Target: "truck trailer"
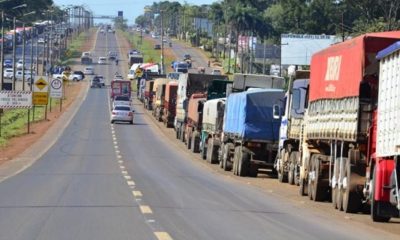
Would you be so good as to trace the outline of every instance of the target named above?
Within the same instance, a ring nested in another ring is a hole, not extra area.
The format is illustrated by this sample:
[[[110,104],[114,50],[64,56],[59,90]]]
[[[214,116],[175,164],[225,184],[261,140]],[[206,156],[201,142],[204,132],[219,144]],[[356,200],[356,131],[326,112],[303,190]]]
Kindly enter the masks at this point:
[[[188,103],[191,95],[195,93],[206,93],[208,87],[213,80],[228,80],[228,76],[218,75],[203,74],[193,73],[188,73],[179,75],[178,85],[177,100],[175,121],[174,125],[175,125],[176,134],[177,138],[186,143],[186,126],[188,110]]]
[[[163,115],[162,117],[164,125],[168,128],[174,126],[174,123],[176,112],[177,91],[178,87],[178,81],[174,80],[170,80],[166,85],[165,93],[164,98],[163,105],[164,103],[163,111]]]
[[[308,193],[309,198],[314,201],[331,200],[335,208],[348,212],[356,212],[361,211],[366,203],[371,203],[371,196],[374,195],[371,208],[374,220],[379,220],[379,216],[386,216],[377,210],[378,214],[374,213],[376,206],[373,202],[382,200],[386,205],[388,187],[380,181],[380,188],[373,188],[373,181],[374,171],[378,171],[383,180],[392,161],[377,161],[376,142],[376,120],[380,118],[379,113],[375,115],[378,101],[379,74],[378,69],[379,64],[376,58],[377,53],[386,48],[400,39],[400,30],[391,32],[369,33],[329,47],[317,53],[312,56],[308,108],[304,118],[304,139],[302,147],[302,163],[300,171],[300,194]]]
[[[244,92],[230,94],[227,98],[225,106],[224,125],[223,123],[222,167],[227,170],[233,169],[234,175],[256,177],[260,169],[270,169],[274,173],[273,167],[278,149],[279,137],[279,130],[281,118],[281,113],[283,110],[285,92],[281,89],[251,89]]]
[[[153,89],[154,89],[154,93],[153,108],[152,106],[153,111],[153,115],[158,121],[162,121],[163,110],[164,106],[164,99],[166,87],[166,84],[171,80],[167,78],[157,78],[159,79],[155,79]]]

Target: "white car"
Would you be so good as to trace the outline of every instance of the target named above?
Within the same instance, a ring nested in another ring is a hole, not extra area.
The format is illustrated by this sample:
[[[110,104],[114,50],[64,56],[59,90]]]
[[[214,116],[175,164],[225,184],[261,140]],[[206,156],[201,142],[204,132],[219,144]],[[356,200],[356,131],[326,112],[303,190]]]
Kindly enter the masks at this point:
[[[99,57],[98,60],[98,64],[99,64],[103,65],[107,63],[107,58],[105,57]]]
[[[45,44],[46,42],[44,38],[39,38],[37,41],[38,44]]]
[[[114,107],[118,105],[125,106],[131,106],[132,102],[131,104],[131,99],[127,96],[115,96],[113,100],[112,105]]]
[[[130,107],[132,106],[121,105],[117,105],[113,107],[111,114],[111,122],[112,124],[117,121],[124,122],[128,122],[131,124],[133,124],[133,116],[134,110]]]
[[[29,83],[33,81],[36,75],[35,71],[34,73],[33,71],[31,76],[31,72],[29,70],[25,70],[24,73],[25,77],[25,81]],[[15,75],[16,76],[16,80],[22,81],[23,79],[22,70],[18,70]]]
[[[3,77],[8,79],[12,79],[13,75],[13,69],[11,68],[5,68],[4,70]]]
[[[94,75],[94,68],[90,66],[88,66],[84,68],[83,73],[86,75]]]

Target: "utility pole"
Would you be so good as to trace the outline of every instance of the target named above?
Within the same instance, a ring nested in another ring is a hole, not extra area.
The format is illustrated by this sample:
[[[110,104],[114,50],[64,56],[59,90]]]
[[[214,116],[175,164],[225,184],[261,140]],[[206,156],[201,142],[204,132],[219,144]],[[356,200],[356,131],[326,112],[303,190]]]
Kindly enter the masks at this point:
[[[164,43],[163,39],[164,41],[164,37],[163,20],[163,10],[160,10],[161,24],[161,74],[164,74]]]
[[[2,40],[1,45],[1,62],[0,60],[1,68],[1,88],[0,90],[3,90],[4,88],[4,19],[5,21],[4,15],[4,11],[2,11],[1,22],[2,20],[1,31]]]
[[[15,90],[16,80],[16,42],[17,44],[16,37],[16,30],[15,32],[16,26],[16,17],[13,17],[13,28],[14,30],[13,35],[13,83],[12,90]]]
[[[25,26],[25,22],[23,22],[23,38],[22,55],[22,90],[25,91],[25,55],[26,39]]]

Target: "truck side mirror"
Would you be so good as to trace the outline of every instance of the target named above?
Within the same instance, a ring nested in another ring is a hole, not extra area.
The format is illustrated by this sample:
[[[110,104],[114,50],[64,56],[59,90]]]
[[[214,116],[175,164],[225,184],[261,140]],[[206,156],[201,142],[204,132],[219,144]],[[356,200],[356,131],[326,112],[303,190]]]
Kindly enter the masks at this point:
[[[273,118],[276,119],[280,119],[281,115],[280,109],[279,105],[275,104],[273,106]]]

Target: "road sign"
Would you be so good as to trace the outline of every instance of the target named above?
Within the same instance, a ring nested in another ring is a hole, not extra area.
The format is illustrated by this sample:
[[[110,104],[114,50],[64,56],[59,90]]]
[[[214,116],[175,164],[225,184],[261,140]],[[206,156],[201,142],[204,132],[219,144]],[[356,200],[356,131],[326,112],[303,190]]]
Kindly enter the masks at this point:
[[[61,99],[63,96],[63,82],[59,79],[53,79],[50,84],[50,97],[53,98]]]
[[[47,105],[48,103],[48,93],[46,92],[33,92],[33,105]]]
[[[42,77],[39,77],[34,83],[33,94],[32,99],[33,97],[32,101],[34,105],[47,105],[48,103],[48,84],[49,86],[47,79]]]
[[[30,91],[0,91],[0,107],[1,109],[14,108],[31,108],[32,106],[32,92]]]
[[[34,83],[34,87],[33,91],[36,92],[48,92],[48,82],[45,78],[41,77],[39,77]]]

